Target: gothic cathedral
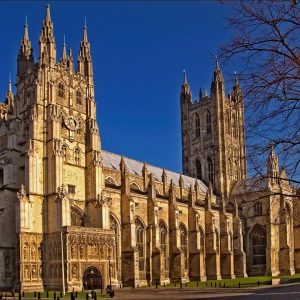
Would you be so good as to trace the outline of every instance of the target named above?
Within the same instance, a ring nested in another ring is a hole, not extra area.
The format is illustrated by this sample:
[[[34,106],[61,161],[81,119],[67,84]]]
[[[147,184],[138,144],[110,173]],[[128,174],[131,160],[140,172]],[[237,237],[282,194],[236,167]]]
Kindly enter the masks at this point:
[[[246,177],[243,95],[237,79],[232,92],[225,96],[225,85],[218,63],[213,76],[210,97],[206,92],[194,102],[185,76],[180,97],[182,116],[183,175],[102,150],[96,116],[96,101],[94,97],[93,67],[86,25],[84,27],[76,69],[71,50],[63,46],[61,58],[57,60],[57,52],[49,5],[47,5],[39,41],[39,58],[35,63],[26,23],[17,60],[16,91],[14,95],[10,82],[4,103],[0,103],[0,288],[13,288],[17,290],[62,290],[63,286],[68,290],[94,289],[108,286],[110,275],[114,286],[141,286],[156,282],[163,283],[226,278],[256,274],[292,274],[300,269],[300,241],[295,238],[299,226],[294,217],[295,206],[292,197],[274,196],[272,191],[284,191],[287,196],[295,193],[293,188],[277,179],[275,175],[286,176],[284,170],[279,169],[278,157],[272,149],[268,162],[268,176],[258,182]]]

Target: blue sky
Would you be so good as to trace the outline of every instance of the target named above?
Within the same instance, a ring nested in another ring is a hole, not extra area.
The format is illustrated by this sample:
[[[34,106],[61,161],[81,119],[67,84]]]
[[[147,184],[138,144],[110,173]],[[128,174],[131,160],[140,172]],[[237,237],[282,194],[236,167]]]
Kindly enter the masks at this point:
[[[183,69],[187,70],[194,98],[198,95],[200,86],[209,88],[214,67],[214,56],[218,50],[218,46],[229,39],[230,35],[225,18],[229,12],[229,8],[217,2],[209,1],[66,1],[50,1],[52,18],[57,46],[58,59],[61,57],[63,38],[65,34],[67,46],[73,49],[73,56],[77,57],[85,17],[87,18],[88,36],[90,41],[94,68],[98,121],[100,128],[103,148],[110,151],[173,170],[181,172],[181,149],[179,95]],[[29,32],[36,60],[38,55],[38,39],[45,13],[45,1],[1,1],[1,32],[0,52],[1,66],[0,78],[1,98],[5,95],[10,72],[15,83],[16,61],[26,15],[28,16]],[[237,68],[233,67],[223,71],[232,73]]]

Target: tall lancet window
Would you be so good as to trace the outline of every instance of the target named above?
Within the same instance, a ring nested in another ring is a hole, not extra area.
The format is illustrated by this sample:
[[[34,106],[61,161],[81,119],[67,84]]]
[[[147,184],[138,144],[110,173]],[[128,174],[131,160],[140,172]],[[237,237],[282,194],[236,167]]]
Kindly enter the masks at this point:
[[[196,175],[198,179],[202,180],[202,168],[201,164],[199,160],[196,160]]]
[[[207,110],[206,115],[206,130],[209,135],[212,131],[211,116],[211,114],[209,110]]]
[[[167,244],[168,246],[167,239],[167,229],[165,223],[161,220],[159,224],[159,235],[160,245],[162,252],[163,256],[163,260],[164,266],[163,264],[163,269],[168,270],[168,251]]]
[[[4,172],[2,168],[0,168],[0,185],[1,187],[4,183]]]
[[[187,243],[187,232],[186,227],[182,224],[181,223],[179,228],[180,232],[180,241],[181,249],[183,250],[184,256],[184,261],[185,269],[188,269],[188,260]]]
[[[211,158],[208,158],[207,161],[208,177],[209,180],[213,185],[214,181],[214,171],[213,164]]]
[[[143,225],[141,221],[137,218],[135,222],[136,230],[136,245],[138,250],[139,256],[139,269],[140,271],[144,271],[145,269],[145,230]]]
[[[200,119],[198,114],[196,112],[195,117],[195,124],[196,138],[199,137],[200,137]]]

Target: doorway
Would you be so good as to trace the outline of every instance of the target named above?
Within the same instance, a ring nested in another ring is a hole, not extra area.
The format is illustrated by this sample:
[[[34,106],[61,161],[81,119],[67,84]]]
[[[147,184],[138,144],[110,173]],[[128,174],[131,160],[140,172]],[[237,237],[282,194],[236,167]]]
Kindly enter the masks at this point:
[[[83,285],[85,290],[89,290],[102,289],[102,277],[101,273],[99,269],[95,267],[90,267],[86,269],[83,275]]]

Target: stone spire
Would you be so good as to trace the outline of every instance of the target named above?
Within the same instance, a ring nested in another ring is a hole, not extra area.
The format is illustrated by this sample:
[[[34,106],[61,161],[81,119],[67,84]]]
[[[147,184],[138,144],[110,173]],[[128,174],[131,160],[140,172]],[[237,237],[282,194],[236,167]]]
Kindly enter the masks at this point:
[[[90,48],[90,44],[88,40],[87,31],[86,20],[83,29],[83,38],[80,44],[80,49],[78,57],[78,72],[88,78],[91,82],[92,84],[93,70],[92,61],[91,57]]]
[[[278,158],[276,154],[275,153],[274,146],[273,142],[270,146],[271,148],[268,158],[267,167],[267,174],[270,178],[270,180],[273,184],[274,183],[278,182],[279,172],[279,167]]]
[[[234,75],[235,73],[234,79],[233,96],[235,96],[235,101],[237,96],[238,97],[241,93],[241,90],[238,79],[237,73],[235,70]]]
[[[222,73],[217,57],[216,58],[216,66],[213,74],[213,78],[211,84],[211,95],[215,95],[218,92],[224,93],[225,88],[224,81]]]
[[[17,74],[18,80],[25,76],[33,65],[34,64],[34,60],[31,45],[29,38],[28,30],[27,15],[26,18],[24,26],[24,31],[23,38],[22,38],[18,56],[17,61]]]
[[[189,84],[187,78],[187,74],[185,70],[183,71],[184,75],[184,79],[183,83],[181,87],[181,92],[180,99],[181,97],[181,102],[192,102],[192,95],[191,93]]]
[[[11,75],[8,82],[8,89],[6,93],[5,101],[5,105],[6,103],[8,107],[8,111],[11,112],[12,112],[12,111],[14,104],[14,96],[12,92],[12,86]]]
[[[20,55],[22,55],[28,58],[30,57],[32,51],[31,47],[31,43],[29,39],[28,28],[27,17],[26,15],[26,20],[24,26],[24,34],[21,43],[20,52],[19,50]]]
[[[56,48],[54,34],[53,24],[51,20],[50,10],[50,6],[51,5],[47,4],[46,9],[46,16],[44,21],[39,40],[40,47],[39,56],[40,63],[46,60],[43,60],[43,56],[45,52],[46,52],[48,56],[49,64],[53,67],[56,62]]]
[[[70,73],[74,73],[74,66],[73,61],[72,50],[70,47],[67,59],[67,66],[70,72]]]
[[[67,62],[67,53],[66,49],[65,34],[64,37],[64,41],[63,45],[62,58],[61,62],[64,64],[68,63]]]

